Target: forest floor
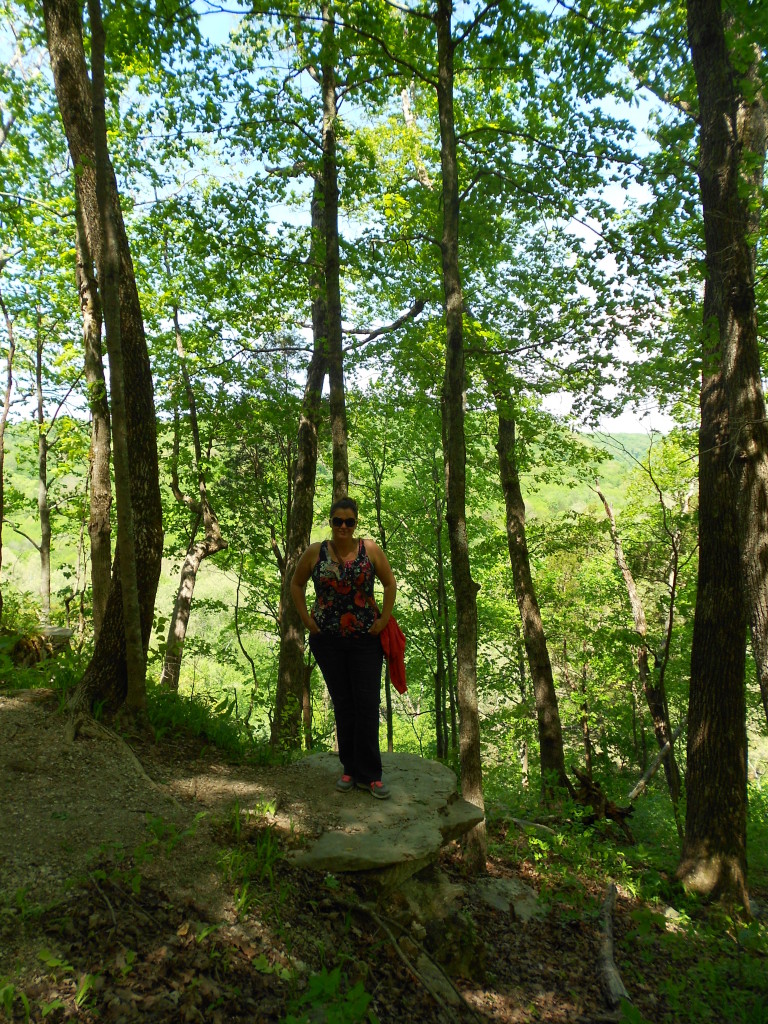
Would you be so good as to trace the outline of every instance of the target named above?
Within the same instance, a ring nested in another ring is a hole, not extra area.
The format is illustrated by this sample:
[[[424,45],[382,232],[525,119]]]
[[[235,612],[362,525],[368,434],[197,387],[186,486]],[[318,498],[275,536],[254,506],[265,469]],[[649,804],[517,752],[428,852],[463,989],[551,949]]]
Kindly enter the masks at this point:
[[[602,886],[555,890],[532,861],[492,856],[487,863],[491,876],[520,878],[540,893],[541,917],[525,921],[465,897],[435,929],[413,926],[397,894],[376,902],[354,877],[310,874],[291,866],[283,854],[318,826],[312,815],[323,813],[317,793],[300,794],[313,812],[304,817],[274,800],[281,767],[235,764],[199,739],[165,737],[159,743],[125,742],[96,723],[85,723],[75,736],[52,691],[25,691],[0,696],[0,1019],[101,1022],[300,1022],[408,1024],[450,1021],[525,1022],[673,1021],[678,1019],[660,993],[670,977],[683,978],[702,956],[695,941],[678,944],[673,958],[653,946],[664,918],[646,914],[645,944],[637,942],[639,904],[621,887],[613,919],[617,946],[625,961],[639,951],[643,964],[627,981],[635,1006],[626,1017],[609,1015],[598,980]],[[467,882],[459,848],[451,844],[442,854],[439,869],[455,884]],[[253,807],[253,785],[264,787],[260,814],[242,814],[244,793]],[[515,826],[500,820],[490,826],[493,840]],[[451,978],[447,985],[435,963]],[[701,1020],[726,1019],[699,1014]]]

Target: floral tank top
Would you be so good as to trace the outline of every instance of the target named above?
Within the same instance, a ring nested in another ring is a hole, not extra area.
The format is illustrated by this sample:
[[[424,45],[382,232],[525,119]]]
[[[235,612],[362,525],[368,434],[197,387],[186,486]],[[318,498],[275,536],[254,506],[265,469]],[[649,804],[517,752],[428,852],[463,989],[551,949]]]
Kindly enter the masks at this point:
[[[321,545],[318,561],[311,572],[316,594],[312,615],[322,631],[348,637],[366,634],[378,615],[374,595],[374,569],[365,549],[364,541],[360,538],[357,556],[351,561],[339,563],[331,559],[326,540]]]

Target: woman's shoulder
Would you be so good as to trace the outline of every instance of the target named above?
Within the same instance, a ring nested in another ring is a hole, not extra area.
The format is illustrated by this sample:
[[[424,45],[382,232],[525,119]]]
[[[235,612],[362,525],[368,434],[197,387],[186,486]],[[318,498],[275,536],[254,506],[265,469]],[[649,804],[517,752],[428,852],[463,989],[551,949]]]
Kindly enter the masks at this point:
[[[315,564],[320,556],[322,546],[322,542],[313,542],[305,550],[301,559],[313,565]]]

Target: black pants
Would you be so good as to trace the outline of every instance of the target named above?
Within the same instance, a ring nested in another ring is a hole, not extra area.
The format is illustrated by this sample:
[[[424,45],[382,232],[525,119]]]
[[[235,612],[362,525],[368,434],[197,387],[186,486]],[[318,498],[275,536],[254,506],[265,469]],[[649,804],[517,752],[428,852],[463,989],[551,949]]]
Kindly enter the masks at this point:
[[[337,730],[339,753],[344,773],[365,784],[380,780],[382,771],[379,743],[379,715],[381,674],[383,655],[380,637],[367,634],[357,637],[342,637],[328,632],[309,635],[309,645],[323,675],[333,703]]]

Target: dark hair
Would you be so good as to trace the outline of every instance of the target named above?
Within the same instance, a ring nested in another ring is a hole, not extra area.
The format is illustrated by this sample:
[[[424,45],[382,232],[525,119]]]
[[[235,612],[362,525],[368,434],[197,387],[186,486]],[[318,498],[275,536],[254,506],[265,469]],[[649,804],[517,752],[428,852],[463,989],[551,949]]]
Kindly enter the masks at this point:
[[[332,504],[330,511],[330,517],[336,511],[343,508],[350,508],[354,514],[356,521],[358,518],[358,507],[356,501],[349,497],[343,497]]]

